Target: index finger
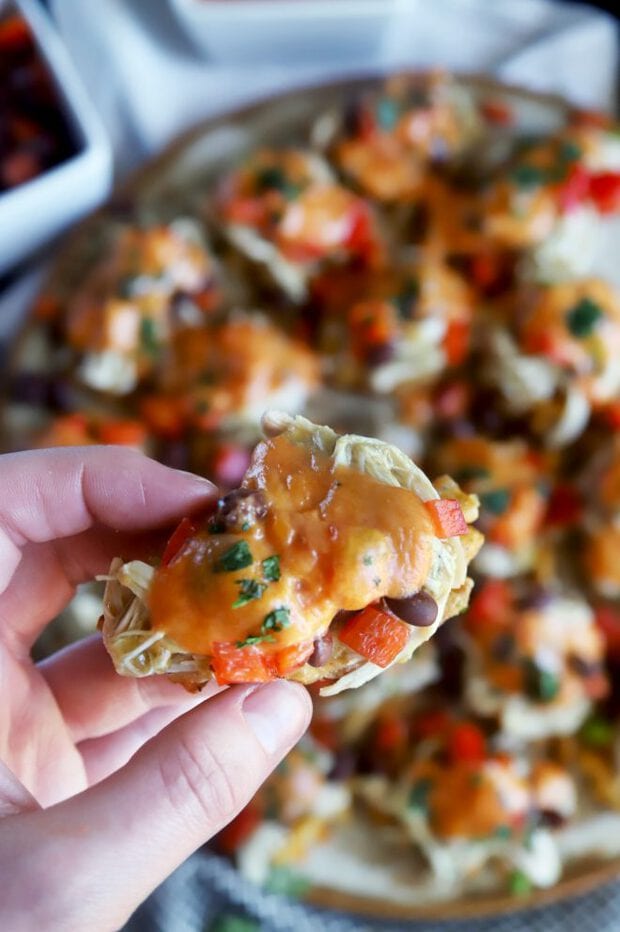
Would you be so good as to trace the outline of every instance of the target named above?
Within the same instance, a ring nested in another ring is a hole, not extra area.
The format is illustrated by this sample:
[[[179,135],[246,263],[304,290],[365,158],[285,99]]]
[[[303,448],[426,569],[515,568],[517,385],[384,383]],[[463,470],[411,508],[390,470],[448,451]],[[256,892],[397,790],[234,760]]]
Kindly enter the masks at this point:
[[[4,592],[21,558],[21,550],[28,542],[41,543],[74,536],[98,524],[119,531],[133,532],[161,527],[186,512],[191,513],[208,504],[218,495],[215,487],[206,480],[164,466],[133,450],[109,446],[31,451],[0,456],[0,592]]]

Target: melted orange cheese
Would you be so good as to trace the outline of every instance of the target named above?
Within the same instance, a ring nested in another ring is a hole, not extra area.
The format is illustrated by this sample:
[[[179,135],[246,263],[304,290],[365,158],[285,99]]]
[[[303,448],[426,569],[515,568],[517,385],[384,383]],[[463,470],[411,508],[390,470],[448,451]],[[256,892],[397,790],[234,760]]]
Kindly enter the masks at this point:
[[[262,491],[268,506],[268,514],[243,533],[198,533],[171,564],[156,570],[149,597],[153,630],[163,630],[186,651],[209,655],[214,642],[237,642],[260,635],[264,619],[279,607],[288,609],[290,623],[260,643],[266,652],[313,639],[324,631],[339,610],[358,610],[382,596],[403,597],[419,590],[427,577],[432,555],[432,526],[422,501],[411,491],[388,486],[349,467],[335,466],[329,457],[280,437],[260,444],[244,484],[249,489]],[[253,564],[233,571],[216,571],[217,560],[237,542],[246,541]],[[234,608],[244,578],[265,586],[260,597]],[[278,581],[266,580],[262,560],[278,555],[281,574]]]

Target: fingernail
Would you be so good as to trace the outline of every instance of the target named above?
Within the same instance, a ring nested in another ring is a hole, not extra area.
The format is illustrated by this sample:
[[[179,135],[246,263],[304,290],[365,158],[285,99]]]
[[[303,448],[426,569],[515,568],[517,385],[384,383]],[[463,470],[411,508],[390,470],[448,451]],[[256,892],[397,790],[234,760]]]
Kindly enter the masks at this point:
[[[249,726],[268,755],[288,749],[301,735],[309,721],[311,709],[309,696],[301,686],[283,680],[279,680],[260,687],[249,694],[243,702],[243,714]]]

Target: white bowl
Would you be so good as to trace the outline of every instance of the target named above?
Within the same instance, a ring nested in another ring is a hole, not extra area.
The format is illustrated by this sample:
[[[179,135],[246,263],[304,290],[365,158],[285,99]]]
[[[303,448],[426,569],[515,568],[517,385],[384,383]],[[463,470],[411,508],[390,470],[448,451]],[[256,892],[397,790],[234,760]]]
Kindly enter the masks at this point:
[[[72,129],[77,146],[77,153],[33,179],[0,194],[0,274],[4,273],[65,230],[100,203],[110,191],[112,176],[111,151],[103,128],[81,85],[79,78],[48,16],[36,0],[16,0],[11,4],[0,3],[0,15],[13,7],[27,20],[39,52],[48,67],[62,107]]]
[[[178,21],[191,41],[214,61],[242,65],[260,63],[269,64],[348,63],[366,64],[381,44],[394,12],[403,0],[169,0]]]

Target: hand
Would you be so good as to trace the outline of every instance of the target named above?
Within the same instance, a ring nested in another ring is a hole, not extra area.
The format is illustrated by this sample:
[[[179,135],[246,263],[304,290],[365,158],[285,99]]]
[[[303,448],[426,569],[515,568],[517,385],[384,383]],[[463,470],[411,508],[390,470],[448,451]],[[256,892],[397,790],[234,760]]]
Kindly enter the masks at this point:
[[[76,584],[106,571],[112,556],[146,555],[157,531],[187,513],[207,508],[217,493],[205,480],[166,468],[132,451],[110,447],[31,452],[0,456],[0,928],[12,930],[104,930],[120,928],[143,899],[185,858],[227,823],[242,808],[308,725],[311,701],[303,688],[283,680],[258,687],[208,688],[195,697],[163,678],[125,679],[116,674],[98,636],[87,639],[34,666],[30,658],[31,645],[42,628],[72,597]]]

